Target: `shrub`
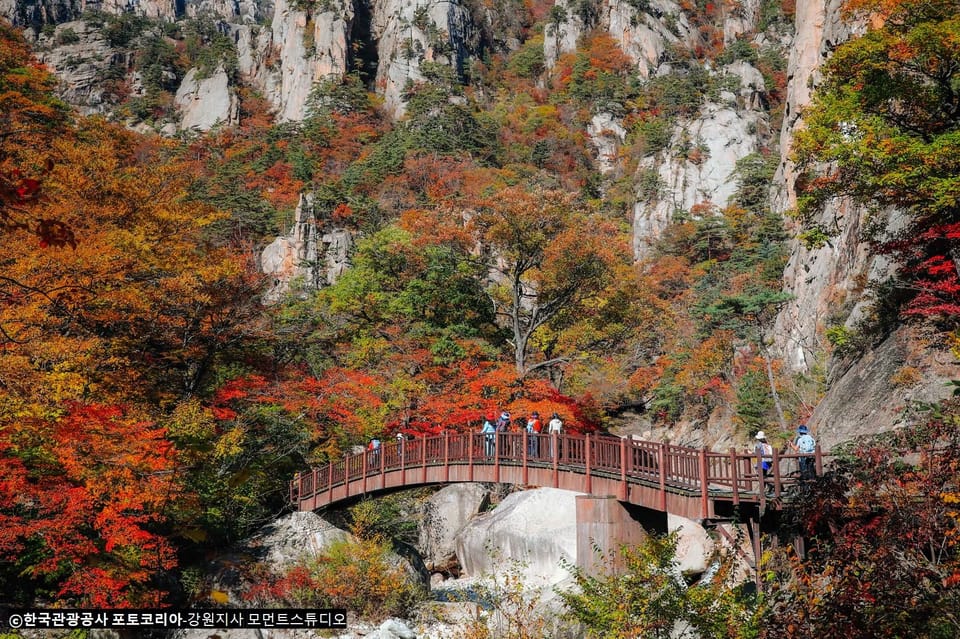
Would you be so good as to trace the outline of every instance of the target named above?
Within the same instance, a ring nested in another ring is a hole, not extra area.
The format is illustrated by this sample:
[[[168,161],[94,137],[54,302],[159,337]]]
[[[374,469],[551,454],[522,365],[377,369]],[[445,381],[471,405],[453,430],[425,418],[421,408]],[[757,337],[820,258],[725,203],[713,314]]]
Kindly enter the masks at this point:
[[[67,27],[56,33],[55,41],[58,46],[74,44],[80,41],[80,37],[75,30],[69,27]]]
[[[314,557],[288,568],[279,575],[266,572],[244,595],[244,599],[259,606],[277,606],[331,608],[345,608],[363,619],[378,620],[391,616],[407,616],[424,598],[424,590],[394,558],[388,544],[378,537],[365,539],[349,539],[335,542]]]

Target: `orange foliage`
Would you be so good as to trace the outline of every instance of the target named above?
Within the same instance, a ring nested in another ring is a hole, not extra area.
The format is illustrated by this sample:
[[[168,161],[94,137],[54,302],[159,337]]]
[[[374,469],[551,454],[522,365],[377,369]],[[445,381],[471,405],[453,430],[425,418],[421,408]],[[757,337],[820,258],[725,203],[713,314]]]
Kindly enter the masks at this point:
[[[172,542],[157,532],[169,523],[164,513],[180,494],[180,478],[174,473],[176,452],[157,423],[160,413],[200,387],[217,353],[240,337],[237,326],[245,317],[238,302],[251,296],[243,264],[229,252],[205,245],[203,229],[221,216],[215,210],[185,200],[190,172],[172,159],[172,145],[157,138],[146,138],[100,120],[80,120],[72,127],[56,117],[56,101],[42,93],[53,84],[25,61],[16,59],[25,52],[4,30],[0,32],[0,78],[9,77],[11,67],[32,69],[13,72],[20,86],[36,93],[30,100],[14,99],[14,93],[0,91],[0,100],[8,99],[0,119],[24,127],[25,136],[0,136],[0,161],[44,167],[41,197],[31,197],[30,215],[39,220],[54,220],[77,235],[79,242],[49,242],[50,248],[40,249],[29,239],[34,229],[17,225],[0,234],[4,257],[3,283],[0,287],[0,380],[0,440],[0,571],[21,575],[24,592],[35,582],[71,602],[93,607],[161,604],[164,593],[156,588],[156,577],[176,564]]]
[[[249,189],[260,192],[262,197],[279,209],[291,210],[296,207],[300,194],[305,186],[303,182],[294,178],[291,166],[287,163],[279,161],[264,171],[248,175],[246,185]]]
[[[0,452],[0,468],[4,469],[0,483],[0,550],[8,561],[29,547],[39,560],[23,567],[32,578],[61,578],[57,596],[70,597],[89,607],[109,607],[159,604],[163,593],[153,589],[149,583],[153,576],[176,565],[172,545],[152,530],[168,500],[177,493],[173,473],[174,452],[162,430],[148,422],[135,419],[118,407],[70,404],[63,417],[50,421],[22,422]],[[32,457],[46,460],[42,464],[26,461]]]

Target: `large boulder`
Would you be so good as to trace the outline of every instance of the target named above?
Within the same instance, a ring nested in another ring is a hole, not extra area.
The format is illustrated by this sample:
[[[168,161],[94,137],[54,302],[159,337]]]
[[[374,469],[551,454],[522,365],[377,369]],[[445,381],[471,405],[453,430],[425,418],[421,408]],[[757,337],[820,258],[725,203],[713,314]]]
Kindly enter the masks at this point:
[[[675,558],[678,569],[683,575],[688,576],[701,574],[706,571],[714,551],[714,541],[704,527],[694,521],[668,513],[667,520],[668,531],[677,533],[678,538]]]
[[[462,483],[447,486],[430,497],[425,503],[419,529],[419,547],[428,570],[435,571],[450,572],[452,567],[456,565],[456,538],[470,520],[486,507],[490,500],[490,491],[485,485],[477,483]]]
[[[270,566],[277,567],[296,562],[307,556],[313,556],[324,550],[332,543],[345,540],[350,537],[349,533],[334,526],[313,512],[294,512],[263,527],[245,543],[244,547]]]
[[[570,575],[561,565],[561,559],[572,564],[576,562],[577,542],[576,507],[575,497],[580,493],[549,488],[512,493],[494,510],[476,517],[456,536],[456,554],[465,575],[476,576],[492,574],[511,568],[511,562],[516,562],[524,580],[530,585],[558,583]]]
[[[334,542],[348,539],[350,534],[336,527],[312,512],[294,512],[267,525],[230,552],[214,559],[210,568],[212,579],[210,590],[214,597],[225,598],[233,605],[242,605],[240,594],[246,587],[246,574],[251,565],[261,563],[273,571],[279,572],[288,566],[320,552]]]

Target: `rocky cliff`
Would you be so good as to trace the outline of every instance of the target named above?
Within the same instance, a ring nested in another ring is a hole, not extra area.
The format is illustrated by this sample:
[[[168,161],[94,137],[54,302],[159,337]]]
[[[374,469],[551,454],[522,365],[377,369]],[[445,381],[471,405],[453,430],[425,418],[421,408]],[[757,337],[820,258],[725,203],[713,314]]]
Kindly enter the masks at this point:
[[[857,332],[871,311],[874,298],[870,288],[892,275],[893,268],[884,256],[872,254],[862,237],[870,212],[845,197],[829,202],[816,221],[832,235],[822,246],[811,247],[796,239],[791,241],[789,261],[784,274],[784,289],[794,297],[779,313],[771,337],[788,368],[805,375],[819,371],[826,375],[827,391],[808,422],[828,447],[850,437],[893,428],[903,415],[903,410],[911,401],[934,401],[948,395],[944,381],[958,375],[954,356],[929,344],[917,331],[903,327],[881,335],[863,351],[855,353],[834,352],[825,336],[827,330],[838,327]],[[825,3],[797,3],[796,30],[790,52],[785,114],[780,136],[780,164],[774,180],[773,206],[787,215],[796,203],[796,175],[790,152],[794,132],[803,126],[803,113],[821,79],[820,67],[837,45],[864,31],[865,26],[841,15],[842,0],[830,0]],[[900,225],[900,211],[890,210],[883,212],[891,229]],[[795,236],[802,229],[792,226]]]
[[[204,130],[237,123],[241,86],[263,96],[279,121],[300,121],[309,113],[311,92],[320,80],[356,72],[379,97],[383,111],[398,120],[405,114],[408,86],[424,79],[424,65],[443,65],[462,81],[492,51],[517,50],[530,35],[529,26],[519,24],[510,7],[455,0],[245,0],[240,2],[139,0],[0,0],[0,14],[32,33],[41,57],[62,79],[62,95],[86,112],[113,113],[135,125],[171,134],[180,129]],[[770,196],[773,208],[788,217],[797,197],[789,147],[820,77],[819,68],[835,46],[864,29],[841,15],[841,0],[798,4],[790,22],[770,22],[766,5],[757,0],[724,3],[707,21],[673,0],[555,0],[542,24],[542,86],[546,91],[549,72],[583,49],[586,38],[605,33],[631,61],[637,82],[660,90],[672,100],[661,105],[661,127],[645,130],[626,120],[619,105],[596,102],[583,121],[583,133],[592,145],[594,163],[605,182],[626,179],[632,194],[633,250],[638,260],[649,256],[660,236],[680,215],[695,219],[711,216],[731,202],[738,186],[737,163],[761,155],[780,157]],[[812,248],[792,239],[782,289],[791,296],[766,337],[787,373],[819,378],[826,384],[826,397],[810,420],[828,444],[854,434],[894,426],[902,406],[914,399],[935,399],[947,392],[941,380],[956,374],[948,354],[928,350],[921,336],[903,329],[880,335],[857,353],[841,353],[825,338],[829,329],[855,331],[872,312],[871,286],[889,275],[892,267],[861,241],[868,211],[842,198],[821,211],[819,222],[832,233],[827,242]],[[275,280],[266,300],[276,301],[299,281],[315,287],[332,282],[347,263],[352,237],[344,228],[318,226],[308,201],[300,206],[291,232],[271,243],[263,255],[263,269]],[[187,49],[188,68],[140,53],[148,43],[158,52]],[[191,54],[189,41],[195,31],[204,47]],[[892,226],[898,225],[898,211],[886,211]],[[779,87],[774,76],[782,71],[787,83]],[[852,398],[855,389],[870,389],[862,398]]]
[[[398,117],[405,111],[403,94],[408,83],[424,79],[419,66],[425,62],[449,65],[460,75],[479,53],[482,28],[459,0],[396,0],[252,1],[238,2],[141,0],[94,2],[67,0],[46,0],[39,2],[7,0],[0,4],[0,16],[25,29],[37,40],[45,60],[64,81],[64,97],[92,112],[110,112],[125,96],[106,97],[92,84],[120,75],[127,83],[135,83],[136,51],[144,46],[145,35],[152,31],[141,19],[150,19],[187,30],[191,21],[204,21],[230,44],[229,50],[218,46],[219,64],[228,61],[232,72],[198,86],[198,79],[209,80],[210,71],[195,67],[179,77],[177,108],[167,117],[185,129],[209,130],[216,122],[231,123],[237,85],[252,86],[273,105],[278,120],[302,120],[307,112],[311,89],[320,80],[352,71],[361,73],[383,98],[384,109]],[[180,96],[191,94],[191,104],[184,107]],[[91,17],[106,14],[106,28],[103,19]]]

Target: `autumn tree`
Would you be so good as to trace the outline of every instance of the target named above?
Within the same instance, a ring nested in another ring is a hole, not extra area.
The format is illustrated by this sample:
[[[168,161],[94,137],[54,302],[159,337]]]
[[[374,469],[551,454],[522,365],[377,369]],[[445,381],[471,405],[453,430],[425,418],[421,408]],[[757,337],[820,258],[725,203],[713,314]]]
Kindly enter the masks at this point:
[[[163,429],[142,417],[115,406],[69,404],[47,419],[21,419],[0,425],[3,435],[0,450],[0,577],[9,587],[4,593],[23,604],[36,597],[77,602],[90,607],[155,606],[162,602],[166,590],[161,584],[161,575],[176,566],[175,546],[164,533],[165,511],[179,491],[175,475],[176,454]]]
[[[43,150],[67,116],[66,105],[52,94],[57,80],[30,57],[29,50],[22,37],[9,26],[0,21],[0,231],[22,229],[31,231],[45,245],[66,245],[75,243],[73,232],[62,220],[52,217],[38,216],[31,207],[40,195],[42,178],[51,170],[51,157],[44,157]]]
[[[808,488],[787,513],[782,530],[802,535],[808,541],[804,560],[788,553],[784,562],[770,562],[784,567],[771,584],[771,613],[765,623],[766,637],[816,637],[828,634],[855,638],[878,637],[956,637],[960,631],[960,619],[957,614],[960,597],[960,518],[957,511],[960,462],[960,408],[955,399],[936,406],[925,406],[909,415],[903,428],[846,445],[825,475]]]
[[[824,68],[824,80],[805,116],[806,127],[796,135],[795,154],[803,174],[799,183],[798,215],[809,224],[808,239],[828,238],[835,229],[814,224],[813,216],[828,199],[846,194],[863,203],[900,208],[907,216],[902,228],[874,233],[872,240],[877,251],[893,255],[899,264],[897,287],[907,293],[903,316],[928,318],[955,329],[960,311],[960,223],[957,174],[960,155],[960,99],[957,88],[960,77],[960,49],[955,45],[960,32],[959,4],[954,0],[856,0],[848,3],[847,10],[871,16],[873,25],[866,33],[839,46]]]
[[[12,596],[25,605],[37,597],[91,606],[159,605],[170,587],[160,578],[176,565],[179,505],[192,502],[184,477],[187,461],[170,436],[170,412],[205,391],[216,369],[250,333],[239,325],[253,316],[247,303],[257,282],[248,278],[244,261],[226,248],[213,246],[203,231],[222,214],[186,198],[189,176],[170,142],[141,136],[101,120],[56,118],[56,101],[47,93],[54,85],[4,30],[0,43],[4,58],[0,76],[10,83],[2,118],[24,134],[0,139],[3,162],[14,160],[22,167],[43,167],[42,190],[28,202],[32,220],[55,220],[78,239],[51,243],[30,224],[7,226],[1,236],[3,285],[0,289],[0,407],[0,516],[3,520],[0,563],[4,583],[18,585]]]
[[[554,351],[555,343],[538,343],[537,338],[546,326],[590,311],[588,302],[600,293],[610,282],[616,266],[630,261],[630,253],[615,225],[576,201],[572,194],[545,190],[530,191],[513,186],[481,201],[469,221],[469,226],[482,245],[486,264],[490,270],[491,284],[488,291],[496,313],[509,328],[516,372],[523,377],[534,371],[570,361],[572,353]]]

